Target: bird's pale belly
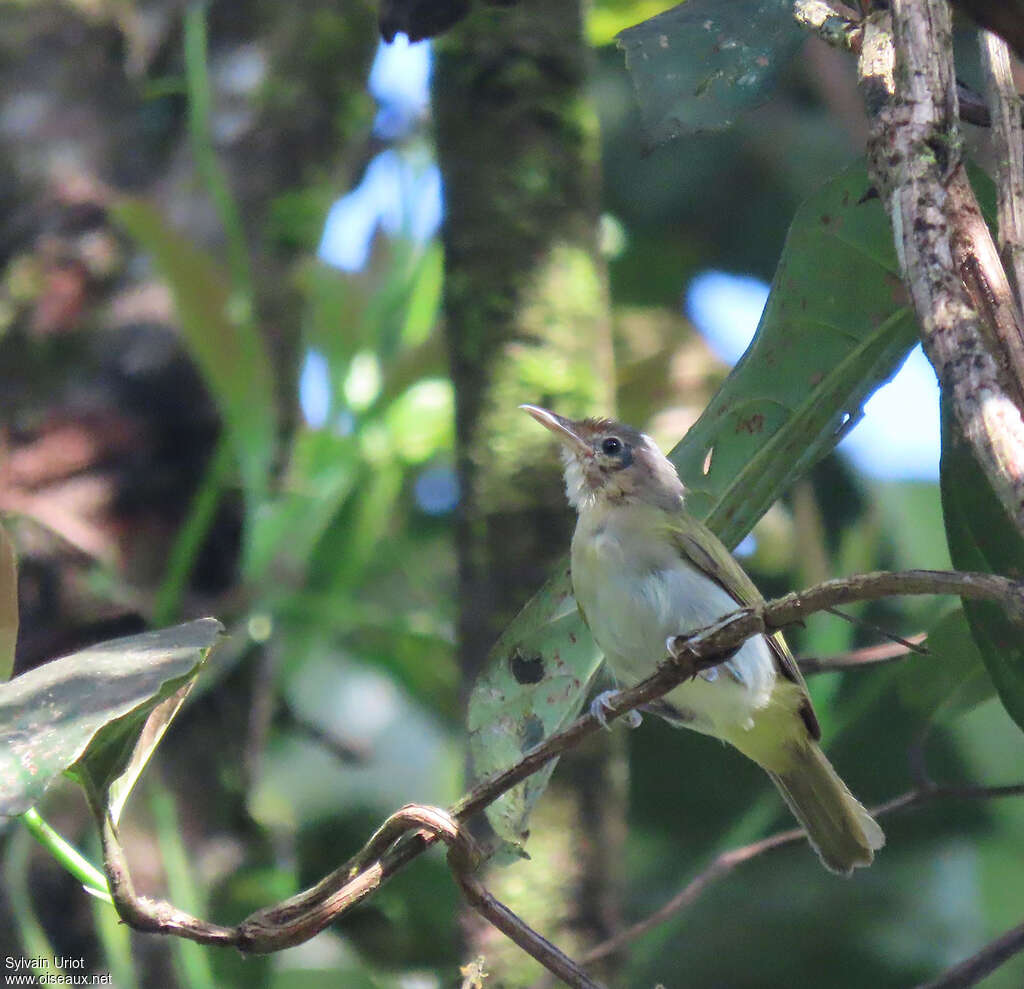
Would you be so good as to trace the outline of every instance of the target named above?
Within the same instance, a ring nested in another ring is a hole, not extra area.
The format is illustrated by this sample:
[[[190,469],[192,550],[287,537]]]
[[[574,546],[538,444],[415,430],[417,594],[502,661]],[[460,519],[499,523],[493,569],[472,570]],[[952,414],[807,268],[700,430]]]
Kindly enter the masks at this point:
[[[607,665],[619,683],[627,687],[650,675],[667,656],[666,638],[709,625],[738,607],[724,590],[680,557],[658,560],[647,557],[643,572],[627,565],[615,537],[590,538],[584,555],[574,540],[573,557],[573,581],[575,594],[596,642],[605,655]],[[716,676],[700,677],[680,685],[665,698],[681,712],[688,727],[725,738],[753,728],[756,712],[768,704],[775,681],[775,666],[768,644],[760,637],[748,641]],[[643,561],[643,554],[629,554]]]

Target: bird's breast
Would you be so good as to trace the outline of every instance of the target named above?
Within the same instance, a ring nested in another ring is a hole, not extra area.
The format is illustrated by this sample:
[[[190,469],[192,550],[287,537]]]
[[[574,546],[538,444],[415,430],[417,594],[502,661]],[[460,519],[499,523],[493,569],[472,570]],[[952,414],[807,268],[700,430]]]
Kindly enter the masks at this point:
[[[588,519],[581,516],[572,545],[572,573],[574,592],[593,635],[618,681],[628,684],[648,676],[666,656],[666,639],[711,624],[738,607],[731,596],[677,551],[672,542],[627,521],[618,525],[614,517]],[[747,642],[729,664],[736,677],[719,678],[742,682],[750,704],[766,703],[775,679],[774,665],[767,644],[760,637]]]

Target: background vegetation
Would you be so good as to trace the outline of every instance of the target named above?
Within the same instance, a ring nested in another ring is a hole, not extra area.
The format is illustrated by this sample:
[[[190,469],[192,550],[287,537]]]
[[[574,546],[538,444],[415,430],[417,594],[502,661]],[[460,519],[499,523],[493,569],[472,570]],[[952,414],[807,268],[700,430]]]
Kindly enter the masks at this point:
[[[885,219],[860,161],[868,128],[848,56],[796,31],[771,100],[719,132],[686,136],[651,151],[659,121],[642,121],[614,34],[670,5],[600,0],[585,15],[571,2],[480,5],[435,47],[434,106],[405,116],[366,89],[377,46],[377,12],[370,3],[0,2],[0,508],[19,557],[20,628],[15,673],[99,641],[210,614],[229,628],[124,811],[120,829],[138,888],[225,924],[316,881],[359,848],[383,818],[410,800],[447,806],[465,789],[468,693],[492,643],[565,552],[572,527],[550,442],[514,407],[533,400],[572,414],[617,411],[671,448],[696,420],[729,373],[686,319],[681,298],[694,276],[710,267],[776,281],[757,354],[715,399],[725,415],[766,416],[784,443],[700,425],[678,454],[701,512],[730,522],[732,544],[762,515],[746,565],[766,594],[868,569],[947,568],[950,498],[982,490],[960,517],[993,535],[979,563],[1019,575],[1022,556],[963,458],[940,485],[863,474],[830,450],[867,395],[898,366],[915,337]],[[842,883],[800,845],[760,856],[605,964],[610,986],[912,985],[935,975],[1022,919],[1024,802],[942,801],[886,821],[889,844],[873,867]],[[628,738],[620,728],[562,763],[530,822],[529,861],[489,870],[487,883],[534,926],[575,955],[660,906],[720,852],[789,825],[782,806],[759,770],[713,740],[648,720]],[[11,818],[4,823],[0,953],[9,958],[64,955],[127,986],[451,986],[478,953],[493,973],[486,985],[531,986],[541,969],[466,917],[442,856],[430,852],[312,942],[261,958],[128,931]],[[914,598],[850,610],[900,635],[939,629],[932,654],[811,681],[830,756],[865,804],[881,803],[918,781],[1020,783],[1023,743],[953,602]],[[365,263],[330,264],[317,254],[331,204],[377,170],[393,168],[406,192],[385,209]],[[879,641],[872,628],[820,616],[790,637],[798,656],[827,656]],[[39,810],[97,862],[95,827],[76,787],[50,789]],[[435,158],[444,178],[444,235],[417,211],[429,198]],[[1009,989],[1024,979],[1019,956],[985,983]],[[963,74],[976,73],[972,24],[963,24]]]

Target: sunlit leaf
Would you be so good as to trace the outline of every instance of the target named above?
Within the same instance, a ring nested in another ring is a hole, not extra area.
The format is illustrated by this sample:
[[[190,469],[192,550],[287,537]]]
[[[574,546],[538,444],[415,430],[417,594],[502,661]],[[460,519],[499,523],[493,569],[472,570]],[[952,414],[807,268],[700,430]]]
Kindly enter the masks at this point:
[[[402,488],[404,474],[400,465],[391,459],[375,464],[375,468],[353,499],[352,512],[343,533],[334,533],[334,543],[329,536],[318,548],[317,557],[322,558],[325,554],[325,544],[338,545],[338,537],[343,535],[342,552],[334,558],[332,581],[335,586],[340,587],[354,583],[363,570],[380,551],[380,544],[393,520],[394,508]]]
[[[19,621],[17,583],[17,562],[14,548],[2,525],[0,525],[0,680],[8,680],[13,668]]]
[[[427,247],[413,274],[402,331],[402,343],[406,346],[420,345],[428,336],[439,319],[444,274],[443,251],[440,245],[435,243]]]
[[[1010,520],[961,434],[948,405],[942,402],[942,453],[940,469],[942,501],[951,560],[956,569],[991,572],[1019,579],[1024,576],[1024,537]],[[998,604],[965,600],[964,607],[972,634],[1004,707],[1018,725],[1024,728],[1024,629],[1013,623]]]
[[[387,407],[385,418],[396,452],[409,463],[421,463],[443,450],[450,450],[453,444],[454,396],[450,380],[442,378],[419,380]]]
[[[729,127],[740,113],[765,101],[774,87],[780,70],[805,39],[793,17],[791,0],[691,0],[623,31],[618,37],[636,93],[649,144],[659,144],[678,136]]]
[[[107,642],[35,668],[0,686],[0,815],[19,815],[35,804],[55,777],[68,770],[80,780],[85,774],[99,787],[113,786],[117,810],[181,700],[181,693],[191,682],[223,627],[215,619],[202,619],[184,625]]]
[[[860,164],[844,172],[804,202],[794,218],[757,336],[698,421],[671,455],[691,493],[691,510],[707,520],[727,545],[734,546],[789,485],[836,445],[845,419],[856,420],[868,395],[894,373],[915,341],[915,324],[904,302],[889,226],[878,200],[864,200],[870,182]],[[522,611],[495,646],[470,699],[470,748],[477,779],[509,764],[525,749],[578,714],[601,659],[573,605],[565,563]],[[545,782],[538,778],[508,794],[489,816],[500,837],[518,843],[526,832],[528,815]]]
[[[114,219],[150,254],[172,293],[185,341],[223,417],[236,452],[246,492],[258,503],[265,491],[274,454],[276,435],[274,380],[270,361],[262,339],[247,313],[235,313],[228,278],[213,258],[173,230],[155,208],[144,202],[123,197],[113,208]]]
[[[266,503],[253,521],[245,575],[248,580],[259,583],[272,576],[274,583],[294,584],[301,583],[316,545],[351,493],[359,477],[359,453],[354,439],[324,428],[319,430],[302,430],[296,433],[292,446],[292,458],[281,490],[273,501]]]
[[[599,46],[611,43],[617,34],[623,30],[655,16],[675,6],[674,0],[600,0],[587,5],[585,16],[585,27],[587,40],[592,45]]]

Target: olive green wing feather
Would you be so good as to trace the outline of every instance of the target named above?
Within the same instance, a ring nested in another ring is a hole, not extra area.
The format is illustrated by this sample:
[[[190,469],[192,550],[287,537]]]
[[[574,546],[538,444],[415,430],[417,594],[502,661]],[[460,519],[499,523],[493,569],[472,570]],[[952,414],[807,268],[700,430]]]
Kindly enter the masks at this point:
[[[765,600],[751,579],[725,546],[711,530],[697,519],[692,518],[671,525],[671,535],[680,552],[696,567],[726,591],[740,606],[751,607]],[[780,631],[765,637],[774,656],[779,673],[788,680],[799,685],[807,696],[806,683]],[[801,715],[812,737],[816,740],[821,738],[821,730],[808,695],[806,703],[801,706]]]

